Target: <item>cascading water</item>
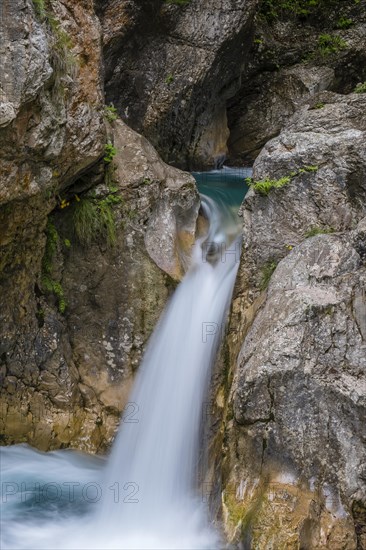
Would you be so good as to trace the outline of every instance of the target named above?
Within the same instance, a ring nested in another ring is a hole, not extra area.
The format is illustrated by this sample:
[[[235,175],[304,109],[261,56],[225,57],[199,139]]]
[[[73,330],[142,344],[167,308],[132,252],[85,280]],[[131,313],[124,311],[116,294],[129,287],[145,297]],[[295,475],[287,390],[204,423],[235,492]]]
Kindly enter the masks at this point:
[[[22,445],[2,449],[2,548],[42,549],[183,548],[213,548],[219,545],[218,535],[209,524],[206,509],[197,487],[201,413],[209,382],[211,368],[214,361],[230,300],[238,266],[240,244],[233,236],[237,229],[208,196],[202,198],[203,211],[209,222],[208,234],[197,241],[193,249],[191,267],[170,302],[152,337],[137,376],[128,411],[122,419],[119,432],[108,460],[86,457],[72,451],[40,453]]]

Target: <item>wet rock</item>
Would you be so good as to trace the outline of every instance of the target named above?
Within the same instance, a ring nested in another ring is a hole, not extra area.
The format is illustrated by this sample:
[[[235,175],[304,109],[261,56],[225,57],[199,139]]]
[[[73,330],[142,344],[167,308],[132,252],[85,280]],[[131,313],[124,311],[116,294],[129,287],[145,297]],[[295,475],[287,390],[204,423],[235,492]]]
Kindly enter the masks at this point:
[[[165,164],[159,157],[152,145],[144,138],[126,126],[122,121],[118,121],[115,134],[115,144],[120,154],[116,156],[117,171],[116,175],[122,186],[134,187],[141,185],[138,200],[136,204],[136,212],[146,226],[144,238],[147,251],[158,266],[175,279],[180,279],[188,264],[191,248],[194,242],[199,203],[194,178],[188,174]]]

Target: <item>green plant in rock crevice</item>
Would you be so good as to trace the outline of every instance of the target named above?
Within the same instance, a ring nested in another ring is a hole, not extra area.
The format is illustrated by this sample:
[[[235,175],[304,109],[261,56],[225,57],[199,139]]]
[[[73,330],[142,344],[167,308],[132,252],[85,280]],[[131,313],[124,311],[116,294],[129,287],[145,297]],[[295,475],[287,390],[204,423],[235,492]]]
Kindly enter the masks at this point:
[[[366,93],[366,82],[362,83],[359,83],[354,90],[354,93]]]
[[[33,4],[36,12],[38,16],[42,19],[45,18],[46,14],[46,11],[45,0],[33,0]]]
[[[272,189],[277,189],[281,188],[290,183],[292,179],[304,173],[314,172],[318,171],[319,167],[312,165],[306,165],[304,167],[290,173],[290,175],[280,178],[276,180],[268,178],[261,180],[253,180],[253,178],[246,178],[246,183],[256,192],[263,196],[267,196]]]
[[[347,42],[337,35],[323,34],[319,36],[317,44],[317,50],[322,56],[326,56],[338,53],[339,51],[344,50],[348,46]]]
[[[351,27],[354,23],[352,19],[342,16],[337,20],[336,24],[336,28],[339,29],[347,29]]]
[[[106,163],[106,165],[104,171],[104,182],[109,191],[113,193],[118,191],[118,187],[115,186],[118,182],[115,178],[115,173],[116,167],[114,163],[110,162],[111,163]]]
[[[331,228],[323,228],[316,226],[312,226],[305,234],[305,238],[309,238],[317,235],[326,234],[330,234],[334,233],[334,229],[330,227]]]
[[[300,168],[296,173],[296,171],[291,174],[292,177],[294,177],[300,174],[302,174],[308,172],[317,172],[319,168],[317,165],[306,165],[302,168]]]
[[[75,78],[77,65],[76,60],[71,51],[73,45],[70,37],[61,27],[60,23],[52,14],[48,14],[47,19],[48,23],[52,30],[54,38],[53,44],[51,48],[51,62],[55,72],[56,85],[61,86],[60,78],[67,73],[73,80]]]
[[[170,4],[183,6],[189,4],[191,0],[164,0],[166,4]]]
[[[54,70],[54,81],[55,79],[54,90],[58,93],[65,88],[61,83],[61,77],[67,73],[72,78],[74,78],[76,74],[76,60],[71,51],[73,45],[70,37],[67,32],[62,29],[60,21],[55,16],[51,9],[46,9],[50,6],[48,0],[33,0],[33,4],[37,15],[41,21],[46,23],[52,34],[53,40],[50,46],[50,58],[51,64]]]
[[[74,204],[73,220],[74,228],[77,237],[82,245],[87,246],[97,239],[105,239],[110,247],[116,245],[116,222],[115,215],[112,206],[122,202],[122,198],[118,195],[112,193],[103,198],[89,197],[82,197],[79,202]]]
[[[268,287],[271,278],[277,266],[277,262],[273,260],[270,260],[262,267],[261,272],[261,278],[259,286],[260,290],[263,291]]]
[[[118,150],[109,142],[105,144],[104,171],[104,185],[107,190],[107,194],[104,190],[101,195],[92,194],[90,191],[83,196],[76,196],[77,200],[73,202],[73,210],[72,214],[74,231],[80,243],[85,246],[90,245],[92,241],[101,240],[106,240],[109,246],[114,246],[117,240],[116,233],[116,220],[114,206],[119,205],[123,205],[124,201],[120,194],[120,190],[118,186],[118,179],[115,174],[116,166],[112,161]]]
[[[46,236],[46,244],[44,254],[42,261],[41,282],[41,287],[44,292],[53,293],[57,299],[59,312],[63,314],[65,312],[67,305],[65,299],[64,292],[60,281],[54,280],[52,276],[53,263],[54,257],[56,253],[59,240],[59,236],[55,226],[50,219],[47,224],[45,232]]]
[[[114,106],[112,102],[109,106],[106,105],[104,109],[104,115],[107,121],[111,123],[118,119],[118,112],[115,106]]]
[[[274,188],[278,189],[290,183],[291,179],[289,176],[286,176],[276,180],[272,180],[268,178],[264,179],[265,180],[254,181],[249,178],[246,180],[250,187],[260,194],[264,196],[269,194],[270,190],[274,189]]]
[[[110,143],[105,144],[105,148],[104,146],[105,151],[104,162],[107,164],[111,163],[117,153],[117,149],[113,146],[113,144],[109,142]]]
[[[346,25],[339,28],[348,28],[352,22],[340,12],[343,6],[339,6],[339,0],[261,0],[260,7],[260,14],[265,18],[268,23],[273,23],[278,20],[291,19],[298,19],[302,20],[310,18],[318,20],[321,18],[330,17],[334,15],[340,15],[337,24]],[[359,0],[355,0],[355,3],[359,3]]]

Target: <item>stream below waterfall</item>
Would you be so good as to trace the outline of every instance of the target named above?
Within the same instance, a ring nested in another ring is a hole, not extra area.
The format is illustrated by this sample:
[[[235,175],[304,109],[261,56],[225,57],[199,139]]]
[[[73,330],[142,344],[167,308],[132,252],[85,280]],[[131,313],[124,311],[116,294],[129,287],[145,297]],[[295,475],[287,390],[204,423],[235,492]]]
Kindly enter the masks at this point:
[[[229,307],[240,257],[240,228],[237,211],[247,189],[243,181],[251,170],[224,168],[223,170],[194,174],[202,197],[202,210],[209,223],[208,233],[197,240],[193,248],[190,268],[169,302],[150,340],[129,400],[129,410],[122,417],[118,434],[108,458],[91,456],[70,450],[42,453],[26,445],[17,445],[0,448],[2,489],[1,510],[1,548],[30,550],[83,549],[208,549],[223,547],[219,532],[210,523],[205,501],[199,487],[198,479],[202,479],[199,463],[202,410],[208,392],[210,377]]]

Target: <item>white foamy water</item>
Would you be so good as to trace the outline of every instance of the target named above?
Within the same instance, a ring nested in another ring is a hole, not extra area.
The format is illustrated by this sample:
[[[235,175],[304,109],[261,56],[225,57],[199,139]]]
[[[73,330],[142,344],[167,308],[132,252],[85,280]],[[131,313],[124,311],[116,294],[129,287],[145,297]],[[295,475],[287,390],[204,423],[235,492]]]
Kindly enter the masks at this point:
[[[202,411],[207,394],[211,371],[220,341],[239,262],[240,243],[236,240],[228,247],[228,235],[233,235],[233,227],[224,227],[222,214],[211,199],[203,198],[203,208],[210,223],[208,235],[196,242],[192,255],[191,268],[175,292],[152,337],[137,375],[129,406],[123,418],[109,458],[105,460],[70,451],[40,453],[27,446],[20,445],[1,449],[2,483],[2,549],[48,550],[59,549],[210,549],[221,546],[219,536],[210,523],[204,498],[197,481],[201,476],[199,470],[200,434]]]

